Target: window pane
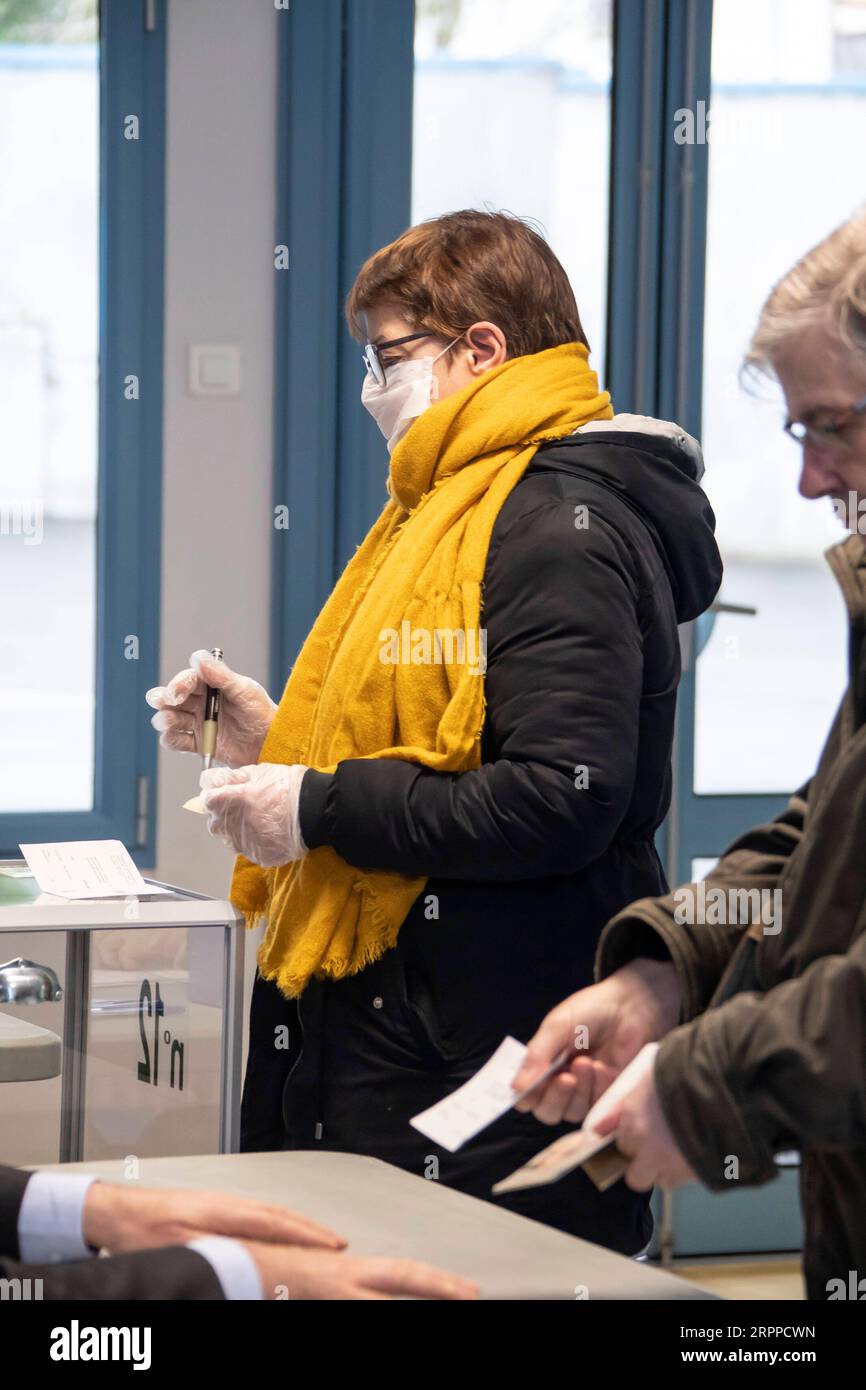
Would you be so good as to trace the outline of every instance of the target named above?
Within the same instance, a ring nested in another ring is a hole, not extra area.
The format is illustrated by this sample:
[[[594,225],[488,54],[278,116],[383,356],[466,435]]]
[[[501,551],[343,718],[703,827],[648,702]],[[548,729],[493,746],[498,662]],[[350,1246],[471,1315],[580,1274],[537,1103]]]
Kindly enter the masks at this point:
[[[99,127],[98,24],[96,0],[31,0],[31,4],[0,6],[0,504],[0,590],[6,598],[0,679],[0,811],[88,809],[93,805],[94,660],[96,623],[95,552],[97,473],[97,384]]]
[[[859,173],[866,165],[866,6],[817,0],[715,0],[713,29],[703,421],[707,489],[716,512],[726,573],[721,599],[758,608],[757,616],[721,616],[697,665],[695,788],[696,792],[788,792],[810,776],[845,683],[846,618],[843,602],[821,552],[845,535],[828,501],[806,502],[797,495],[800,451],[782,432],[782,395],[769,385],[750,395],[738,383],[738,367],[770,287],[812,245],[853,212],[863,193]]]
[[[506,211],[535,220],[564,266],[573,287],[597,372],[603,366],[606,290],[612,0],[432,0],[417,0],[412,222],[467,206]]]

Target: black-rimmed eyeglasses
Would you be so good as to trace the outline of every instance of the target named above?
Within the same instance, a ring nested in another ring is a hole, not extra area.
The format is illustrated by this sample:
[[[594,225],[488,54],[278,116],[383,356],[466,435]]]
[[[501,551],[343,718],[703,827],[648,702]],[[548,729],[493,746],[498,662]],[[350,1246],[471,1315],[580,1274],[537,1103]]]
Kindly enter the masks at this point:
[[[386,369],[379,355],[387,350],[418,339],[433,336],[430,330],[411,334],[392,340],[377,344],[366,342],[362,357],[366,367],[378,385],[384,387],[386,383]]]

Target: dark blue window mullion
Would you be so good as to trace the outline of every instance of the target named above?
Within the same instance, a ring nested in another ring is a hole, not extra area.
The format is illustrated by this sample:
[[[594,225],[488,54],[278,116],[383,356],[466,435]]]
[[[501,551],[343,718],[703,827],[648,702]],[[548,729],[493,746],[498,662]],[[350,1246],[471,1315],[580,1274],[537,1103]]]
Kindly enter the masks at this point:
[[[342,303],[365,259],[410,226],[411,208],[414,59],[414,3],[395,5],[389,0],[348,0],[344,7],[344,74],[342,203],[344,216],[340,263],[340,292]],[[342,319],[339,373],[339,408],[340,430],[337,463],[337,567],[340,571],[387,501],[386,484],[388,453],[381,431],[359,402],[364,373],[360,347],[350,336]]]
[[[614,0],[610,163],[606,381],[616,413],[658,414],[658,344],[663,156],[663,93],[664,89],[666,0]],[[668,863],[669,817],[655,836],[662,862]]]
[[[154,862],[157,742],[142,709],[142,693],[159,679],[159,627],[163,366],[163,315],[166,10],[164,0],[152,6],[152,27],[147,27],[145,7],[101,0],[101,126],[102,176],[100,221],[101,307],[99,392],[100,456],[98,511],[98,584],[96,784],[99,808],[107,822],[106,832],[123,839],[139,863]],[[131,112],[139,116],[139,139],[126,140],[123,125]],[[132,373],[139,378],[139,400],[126,400],[123,381]],[[129,658],[132,637],[138,640],[139,659]]]
[[[661,232],[659,268],[658,376],[657,415],[677,422],[699,439],[701,432],[705,261],[706,249],[708,145],[675,142],[676,111],[687,109],[697,113],[697,102],[709,103],[712,23],[712,0],[666,0],[664,87],[661,94],[662,126]],[[673,765],[673,796],[667,824],[666,860],[668,876],[675,884],[691,879],[691,858],[699,853],[710,853],[715,834],[704,852],[696,850],[694,815],[695,624],[682,629],[684,668],[678,699]]]
[[[667,9],[662,167],[658,408],[662,417],[675,420],[696,437],[700,437],[701,421],[704,295],[708,173],[708,147],[705,143],[679,144],[675,142],[676,112],[685,108],[696,112],[698,102],[709,103],[712,20],[712,0],[668,0]]]
[[[661,227],[662,129],[661,95],[664,77],[666,0],[614,0],[611,139],[606,382],[616,411],[655,415],[657,408],[659,265]]]
[[[277,220],[275,246],[288,248],[289,269],[275,268],[274,506],[288,509],[288,528],[279,525],[280,514],[275,514],[272,557],[271,691],[278,698],[302,642],[334,582],[336,477],[339,430],[336,381],[342,335],[337,271],[341,235],[342,51],[343,0],[296,0],[289,10],[279,12],[279,91],[277,121]]]
[[[275,504],[289,506],[289,531],[275,530],[272,578],[272,692],[279,693],[308,631],[341,569],[386,501],[387,450],[381,434],[359,401],[363,377],[360,348],[347,331],[343,311],[344,300],[363,261],[407,226],[410,216],[414,6],[381,0],[298,0],[281,16],[277,242],[290,248],[290,270],[276,272]]]

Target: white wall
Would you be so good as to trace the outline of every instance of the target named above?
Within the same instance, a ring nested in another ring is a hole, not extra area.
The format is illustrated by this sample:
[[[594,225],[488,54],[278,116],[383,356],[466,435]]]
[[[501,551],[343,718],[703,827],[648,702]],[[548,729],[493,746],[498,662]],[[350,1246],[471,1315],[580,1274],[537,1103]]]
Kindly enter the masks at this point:
[[[168,39],[161,655],[162,679],[186,665],[193,649],[221,644],[230,665],[267,683],[269,657],[273,370],[273,254],[275,215],[275,146],[278,12],[269,4],[238,4],[236,0],[170,0]],[[200,819],[179,808],[197,788],[199,760],[159,750],[156,876],[218,897],[226,896],[233,856],[208,835]],[[241,351],[241,394],[237,397],[192,397],[187,390],[188,345],[197,342],[238,343]],[[255,966],[258,932],[247,935],[247,994]]]
[[[239,4],[234,0],[170,0],[168,29],[163,522],[162,546],[161,675],[165,679],[186,664],[193,649],[221,645],[231,666],[267,682],[269,650],[269,563],[272,459],[273,255],[275,217],[275,131],[278,15],[271,4]],[[180,804],[197,789],[199,760],[160,750],[156,875],[221,897],[226,891],[232,858]],[[187,393],[187,347],[194,342],[239,343],[241,352],[241,394],[237,397],[193,397]]]

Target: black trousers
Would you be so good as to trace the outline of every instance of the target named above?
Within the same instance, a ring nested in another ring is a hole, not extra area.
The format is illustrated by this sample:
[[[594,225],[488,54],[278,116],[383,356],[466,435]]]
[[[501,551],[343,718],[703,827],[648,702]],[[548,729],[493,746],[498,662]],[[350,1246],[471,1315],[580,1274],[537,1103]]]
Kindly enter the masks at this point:
[[[410,1126],[409,1119],[463,1083],[487,1060],[503,1037],[480,1037],[472,1054],[456,1057],[440,1035],[427,999],[408,989],[399,951],[393,951],[357,975],[338,982],[311,982],[299,1001],[289,1000],[257,973],[251,1002],[249,1055],[242,1100],[241,1150],[320,1149],[369,1155],[625,1254],[637,1254],[653,1233],[648,1194],[633,1193],[622,1181],[601,1194],[580,1169],[553,1184],[492,1198],[490,1187],[572,1126],[543,1126],[530,1115],[509,1112],[455,1154],[449,1154]]]

